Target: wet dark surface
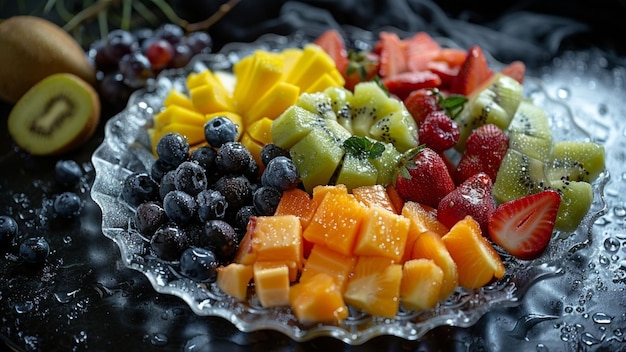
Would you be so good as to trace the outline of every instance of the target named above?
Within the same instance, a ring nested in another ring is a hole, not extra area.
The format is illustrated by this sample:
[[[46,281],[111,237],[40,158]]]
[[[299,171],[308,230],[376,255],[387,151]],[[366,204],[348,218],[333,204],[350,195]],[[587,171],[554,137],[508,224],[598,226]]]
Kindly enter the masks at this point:
[[[509,349],[518,351],[621,350],[626,332],[626,278],[624,219],[624,146],[626,106],[623,101],[626,57],[617,35],[624,26],[614,19],[626,11],[622,2],[599,1],[590,20],[583,20],[591,9],[558,6],[529,1],[485,10],[486,2],[478,1],[460,10],[447,3],[406,6],[418,2],[391,1],[385,6],[373,1],[308,1],[319,9],[333,9],[336,21],[374,29],[392,25],[409,31],[428,30],[437,35],[447,35],[466,48],[475,39],[501,61],[520,59],[530,62],[529,72],[545,80],[550,92],[563,97],[579,116],[605,128],[604,142],[617,148],[610,151],[611,181],[607,187],[608,214],[594,227],[593,239],[589,246],[570,258],[564,258],[563,275],[547,284],[534,286],[519,306],[499,309],[486,315],[474,326],[467,328],[446,327],[436,328],[417,342],[391,337],[379,337],[359,346],[348,346],[330,337],[297,344],[283,335],[270,331],[242,333],[224,319],[195,316],[185,302],[175,297],[157,294],[142,274],[122,267],[118,246],[101,234],[101,209],[90,199],[89,192],[94,173],[90,161],[92,152],[103,140],[102,124],[95,137],[77,152],[54,158],[32,158],[15,148],[5,127],[10,105],[0,104],[0,214],[15,216],[20,226],[19,239],[42,235],[50,242],[51,254],[43,265],[26,265],[17,259],[17,245],[2,249],[0,255],[0,335],[14,349],[22,351],[179,351],[316,350],[320,349],[368,351],[481,351]],[[338,25],[328,14],[309,11],[291,11],[293,4],[274,1],[258,14],[263,22],[242,15],[257,2],[244,1],[213,30],[220,40],[253,40],[258,33],[268,31],[286,34],[308,22],[321,27]],[[83,206],[80,219],[61,221],[48,218],[48,208],[54,196],[64,190],[53,181],[53,165],[59,158],[76,160],[87,171],[82,183],[73,190],[81,195]],[[117,111],[104,109],[103,121]]]

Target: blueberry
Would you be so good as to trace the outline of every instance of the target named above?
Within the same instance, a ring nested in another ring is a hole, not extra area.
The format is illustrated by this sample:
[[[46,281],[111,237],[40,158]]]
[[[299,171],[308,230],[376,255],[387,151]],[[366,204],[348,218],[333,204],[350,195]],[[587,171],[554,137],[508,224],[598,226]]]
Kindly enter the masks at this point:
[[[80,213],[82,206],[81,200],[77,194],[73,192],[64,192],[56,197],[53,203],[54,214],[59,218],[70,219],[77,217]]]
[[[243,174],[248,169],[253,158],[249,150],[240,142],[227,142],[217,152],[215,160],[217,170],[223,174]]]
[[[214,165],[215,160],[216,152],[213,148],[207,146],[203,146],[197,148],[191,153],[190,160],[196,162],[206,170],[211,169]]]
[[[249,204],[252,198],[251,185],[247,177],[241,176],[226,175],[221,177],[211,187],[221,193],[225,198],[229,208],[234,210],[238,209],[242,206]]]
[[[217,270],[219,263],[214,253],[209,249],[198,247],[190,247],[185,250],[180,257],[180,271],[182,275],[198,282],[215,282],[217,275]]]
[[[144,202],[151,200],[156,200],[158,196],[159,188],[155,181],[145,172],[138,172],[130,175],[125,178],[122,189],[122,198],[131,206],[135,207]]]
[[[235,220],[234,222],[236,229],[240,234],[245,233],[250,218],[254,216],[258,216],[259,215],[256,211],[255,207],[252,205],[246,205],[239,208],[235,216]]]
[[[194,196],[203,190],[207,189],[208,183],[207,177],[204,169],[197,163],[190,161],[185,161],[177,167],[174,180],[176,189]]]
[[[175,190],[168,193],[163,200],[163,206],[165,211],[169,218],[178,223],[184,224],[190,222],[196,214],[196,208],[197,206],[194,197],[182,191]]]
[[[184,161],[188,159],[190,147],[185,138],[180,133],[168,133],[159,139],[157,143],[156,150],[159,159],[175,168]]]
[[[152,165],[151,167],[150,174],[153,179],[157,182],[160,182],[165,174],[170,171],[174,170],[173,166],[165,162],[161,159],[157,159]]]
[[[282,148],[272,143],[268,143],[263,146],[260,153],[261,160],[264,166],[267,166],[270,160],[274,159],[275,157],[280,156],[290,157],[288,150]]]
[[[9,244],[15,237],[18,233],[18,225],[14,218],[3,214],[0,218],[0,244]]]
[[[253,203],[256,211],[259,215],[264,216],[269,216],[274,214],[280,200],[282,193],[278,190],[272,187],[262,186],[255,191],[253,195]]]
[[[261,177],[261,182],[263,186],[271,187],[283,191],[295,188],[299,184],[300,180],[296,167],[292,160],[284,156],[278,156],[271,160],[267,165]]]
[[[138,231],[144,235],[151,235],[155,233],[158,228],[167,223],[169,219],[164,209],[160,203],[155,201],[149,201],[141,204],[137,207],[135,217],[135,224]]]
[[[204,226],[204,235],[200,240],[200,247],[211,249],[222,263],[225,263],[230,261],[234,255],[237,249],[238,237],[233,227],[228,223],[222,220],[208,220]]]
[[[220,148],[227,143],[236,141],[238,133],[238,126],[228,118],[224,116],[218,116],[208,121],[204,126],[205,140],[213,147]]]
[[[228,205],[225,197],[220,192],[210,189],[208,190],[204,190],[197,194],[196,199],[198,207],[197,213],[200,221],[204,222],[215,219],[223,219],[225,215]]]
[[[55,178],[56,182],[65,187],[73,187],[78,185],[83,175],[83,170],[77,162],[73,160],[58,160],[55,165]]]
[[[164,199],[167,194],[171,191],[176,190],[175,181],[175,177],[176,173],[174,169],[171,171],[167,172],[162,178],[159,185],[159,193],[160,199]]]
[[[249,163],[247,167],[243,172],[243,175],[247,177],[251,182],[256,183],[259,181],[260,175],[260,168],[255,159],[251,158]]]
[[[48,256],[50,252],[50,248],[48,243],[45,238],[41,237],[34,237],[25,239],[20,245],[19,250],[19,256],[24,262],[31,263],[40,263],[44,261]]]
[[[158,228],[151,238],[150,243],[152,249],[159,258],[168,261],[178,260],[183,251],[188,247],[190,242],[187,233],[184,231],[176,224],[168,223]]]

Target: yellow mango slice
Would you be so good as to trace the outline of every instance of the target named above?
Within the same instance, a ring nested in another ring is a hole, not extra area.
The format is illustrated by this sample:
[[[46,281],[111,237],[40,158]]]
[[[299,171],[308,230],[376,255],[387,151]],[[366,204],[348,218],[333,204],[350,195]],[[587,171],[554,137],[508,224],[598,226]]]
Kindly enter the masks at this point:
[[[182,107],[190,110],[194,110],[195,108],[189,96],[173,88],[168,94],[164,100],[163,104],[165,107],[176,106]]]
[[[432,260],[428,259],[413,259],[404,263],[403,268],[403,274],[401,283],[400,294],[403,306],[409,309],[419,310],[428,309],[435,307],[441,296],[441,288],[444,276],[443,270]]]
[[[247,126],[246,130],[250,137],[256,141],[260,142],[262,144],[268,144],[272,142],[271,128],[273,120],[267,117],[265,117]]]
[[[191,89],[190,91],[191,99],[196,109],[200,112],[206,114],[223,111],[234,111],[234,103],[230,95],[221,84],[204,84]]]
[[[410,220],[404,217],[377,206],[369,207],[362,221],[360,231],[354,247],[354,254],[361,256],[380,256],[387,257],[397,262],[401,260],[404,254],[408,232],[410,225]]]
[[[284,82],[279,82],[274,85],[260,98],[254,103],[245,116],[247,126],[262,118],[266,117],[274,119],[284,112],[287,108],[295,103],[298,99],[300,92],[300,88],[292,84]]]
[[[267,92],[281,77],[283,73],[283,59],[279,54],[258,50],[253,55],[253,59],[243,79],[238,77],[233,94],[233,98],[237,103],[237,109],[243,116],[248,111],[251,105],[258,100],[260,94]]]
[[[306,282],[301,282],[291,287],[289,298],[290,303],[296,316],[300,322],[305,323],[332,322],[339,322],[348,317],[348,309],[343,299],[342,294],[338,286],[330,275],[323,273],[316,275]]]
[[[206,120],[204,115],[192,109],[178,105],[170,105],[153,117],[154,127],[156,129],[160,129],[167,125],[174,123],[179,123],[198,126],[198,128],[202,128]]]
[[[205,140],[204,130],[196,125],[191,125],[180,123],[175,122],[164,126],[160,129],[155,132],[159,135],[154,137],[158,138],[157,141],[164,135],[168,133],[178,133],[184,136],[190,145],[200,143]]]
[[[302,88],[310,86],[314,82],[325,72],[329,72],[336,69],[335,63],[325,51],[318,46],[313,44],[308,44],[303,48],[303,53],[293,66],[293,67],[289,73],[285,78],[286,82],[294,84]]]

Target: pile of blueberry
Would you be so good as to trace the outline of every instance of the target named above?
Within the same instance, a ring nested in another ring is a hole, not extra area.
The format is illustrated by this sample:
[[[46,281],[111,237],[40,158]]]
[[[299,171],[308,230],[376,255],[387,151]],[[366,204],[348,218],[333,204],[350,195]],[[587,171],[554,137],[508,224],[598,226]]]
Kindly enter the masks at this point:
[[[146,85],[147,81],[155,76],[163,69],[184,67],[194,55],[201,53],[207,53],[212,50],[213,42],[209,34],[201,31],[186,33],[180,26],[170,23],[165,23],[155,30],[146,28],[130,32],[122,29],[116,29],[108,33],[106,38],[93,43],[88,53],[98,72],[99,88],[100,96],[109,103],[126,102],[131,92]]]
[[[70,221],[76,218],[80,213],[82,209],[82,201],[78,195],[74,190],[80,183],[83,176],[83,170],[77,162],[72,160],[59,160],[55,165],[55,179],[56,187],[51,188],[60,191],[55,195],[50,209],[46,209],[52,220],[65,221]],[[31,237],[27,234],[21,235],[18,223],[13,217],[3,214],[0,218],[0,248],[8,249],[17,245],[18,258],[25,263],[36,264],[44,262],[50,253],[50,247],[48,242],[45,237],[40,236],[36,237]]]
[[[261,153],[263,171],[246,147],[237,140],[237,126],[229,118],[220,116],[212,119],[203,127],[207,144],[191,151],[186,139],[178,133],[170,133],[160,139],[156,147],[157,158],[148,172],[136,172],[125,178],[121,196],[127,204],[136,209],[134,224],[136,230],[150,240],[150,247],[156,256],[177,266],[182,275],[200,282],[211,282],[215,280],[217,267],[231,261],[246,230],[249,218],[253,216],[273,215],[284,191],[299,186],[300,179],[288,152],[272,144],[265,145]]]

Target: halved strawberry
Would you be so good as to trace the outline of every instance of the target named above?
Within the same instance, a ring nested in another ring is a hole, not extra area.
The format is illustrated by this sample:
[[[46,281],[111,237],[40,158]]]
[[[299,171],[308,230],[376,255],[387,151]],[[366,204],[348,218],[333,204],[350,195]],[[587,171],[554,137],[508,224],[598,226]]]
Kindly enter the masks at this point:
[[[396,189],[400,195],[405,201],[410,200],[433,207],[437,207],[441,199],[455,188],[455,186],[447,167],[441,156],[433,150],[424,146],[420,146],[407,151],[403,157],[402,163],[396,177],[395,184]]]
[[[551,238],[561,199],[560,194],[553,190],[546,190],[541,192],[519,198],[499,205],[489,220],[488,229],[491,239],[515,257],[524,260],[529,260],[537,258],[543,253]]]
[[[344,75],[344,79],[346,78],[345,74],[346,74],[349,62],[348,55],[344,39],[338,31],[334,29],[329,29],[320,35],[313,43],[321,47],[334,61],[338,71]]]
[[[468,96],[487,81],[493,74],[493,72],[489,67],[487,60],[482,50],[479,46],[475,45],[468,49],[468,52],[466,58],[461,67],[457,76],[452,80],[450,88],[450,93],[460,94]]]
[[[390,93],[396,95],[399,99],[404,100],[413,91],[424,88],[437,88],[441,83],[441,77],[430,71],[409,71],[386,76],[381,81]]]
[[[407,69],[410,71],[422,71],[427,70],[428,63],[434,60],[439,54],[441,50],[440,46],[431,36],[424,32],[419,32],[411,37],[404,39],[404,43],[406,43],[406,55]]]
[[[379,35],[379,40],[375,49],[375,50],[380,56],[379,76],[383,78],[395,75],[406,71],[407,69],[405,50],[406,43],[405,45],[396,33],[383,31]]]
[[[501,70],[502,73],[516,80],[520,83],[524,83],[523,82],[525,75],[526,68],[525,64],[521,61],[514,61]]]
[[[468,215],[472,217],[480,226],[483,234],[487,234],[488,222],[491,215],[495,210],[496,206],[492,192],[492,181],[485,173],[479,173],[472,176],[443,198],[437,208],[437,219],[449,228]]]

